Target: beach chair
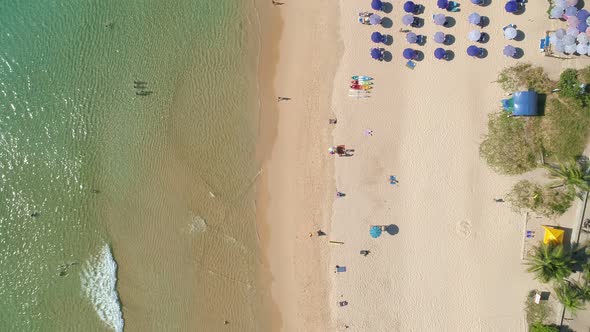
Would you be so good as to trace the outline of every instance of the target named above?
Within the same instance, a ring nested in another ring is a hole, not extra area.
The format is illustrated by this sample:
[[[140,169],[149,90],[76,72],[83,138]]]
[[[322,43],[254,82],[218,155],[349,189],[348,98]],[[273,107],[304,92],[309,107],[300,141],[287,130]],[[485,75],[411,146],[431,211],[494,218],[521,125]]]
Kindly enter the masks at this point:
[[[344,266],[338,266],[337,264],[336,268],[336,272],[341,273],[346,272],[346,267]]]
[[[391,175],[389,179],[390,179],[390,184],[393,185],[397,184],[398,182],[397,178],[396,177],[396,176]]]
[[[406,63],[406,67],[407,67],[413,70],[415,68],[416,64],[417,63],[411,60],[410,60]]]
[[[452,1],[449,1],[448,5],[446,9],[447,11],[452,12],[459,12],[460,10],[460,4],[456,2]]]
[[[424,35],[417,35],[417,38],[416,43],[420,45],[421,45],[425,44],[426,38]]]
[[[546,37],[540,40],[540,44],[539,49],[540,47],[540,52],[544,52],[549,46],[550,39],[549,36],[546,36]]]

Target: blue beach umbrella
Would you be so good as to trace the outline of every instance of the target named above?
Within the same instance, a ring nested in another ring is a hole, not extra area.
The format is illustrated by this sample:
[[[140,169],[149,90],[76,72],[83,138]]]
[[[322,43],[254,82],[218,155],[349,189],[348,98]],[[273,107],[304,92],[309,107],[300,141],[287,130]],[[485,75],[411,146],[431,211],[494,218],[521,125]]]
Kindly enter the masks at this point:
[[[381,227],[377,226],[371,226],[370,229],[370,236],[373,238],[377,238],[381,236],[382,235],[382,231]]]
[[[467,53],[468,55],[473,57],[479,55],[481,51],[482,50],[478,47],[474,45],[472,45],[467,48]]]
[[[410,1],[406,1],[403,7],[405,12],[409,13],[413,13],[416,9],[416,6],[414,2]]]
[[[471,3],[476,5],[480,5],[483,4],[483,0],[471,0]]]
[[[446,9],[448,6],[449,5],[448,0],[438,0],[437,3],[437,7],[441,9]]]
[[[436,25],[444,25],[446,22],[446,16],[443,14],[439,14],[441,13],[433,15],[433,20]]]
[[[403,57],[406,59],[411,60],[415,58],[417,54],[415,50],[410,48],[405,48],[403,52]]]
[[[414,16],[409,14],[407,14],[402,17],[402,23],[407,26],[407,25],[411,25],[414,21]]]
[[[383,4],[381,0],[373,0],[371,4],[371,8],[375,10],[382,10],[382,6]]]
[[[373,32],[371,36],[371,40],[376,43],[379,43],[384,41],[384,38],[385,36],[378,32]]]
[[[510,45],[506,45],[503,50],[503,53],[505,56],[512,57],[516,54],[516,48],[514,46]]]
[[[406,34],[406,38],[409,43],[416,43],[418,38],[416,34],[413,32],[409,32]]]
[[[381,17],[378,15],[377,15],[374,14],[369,16],[369,21],[371,25],[376,25],[381,23]]]
[[[519,8],[519,4],[515,1],[510,1],[505,4],[505,11],[511,13],[512,13],[516,12]]]
[[[481,22],[481,15],[475,12],[468,16],[468,19],[469,23],[476,25],[479,25]]]
[[[437,48],[436,50],[435,48],[434,54],[435,58],[441,60],[439,59],[444,59],[446,56],[446,51],[442,48]]]
[[[382,51],[380,49],[376,48],[372,48],[370,53],[372,58],[377,60],[382,58]]]
[[[446,37],[444,33],[439,31],[434,34],[434,38],[433,38],[435,42],[440,43],[444,43]]]

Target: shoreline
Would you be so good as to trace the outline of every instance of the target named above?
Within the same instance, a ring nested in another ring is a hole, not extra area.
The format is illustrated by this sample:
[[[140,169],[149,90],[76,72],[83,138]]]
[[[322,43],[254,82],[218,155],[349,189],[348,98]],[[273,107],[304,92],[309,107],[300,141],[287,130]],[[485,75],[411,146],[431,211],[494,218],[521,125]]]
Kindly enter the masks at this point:
[[[332,207],[332,197],[330,188],[334,188],[333,171],[333,159],[326,156],[325,149],[332,141],[328,120],[331,116],[333,81],[342,52],[333,54],[323,53],[318,57],[317,49],[328,46],[335,50],[342,50],[337,26],[339,9],[326,3],[320,4],[310,1],[285,3],[281,6],[273,6],[270,1],[255,0],[260,20],[261,43],[258,73],[260,102],[259,137],[257,145],[257,158],[263,171],[257,182],[256,217],[260,242],[261,268],[259,284],[265,292],[270,291],[272,302],[263,304],[262,309],[270,312],[272,331],[326,331],[332,326],[328,298],[330,288],[327,265],[328,257],[327,237],[309,237],[308,233],[321,229],[329,232]],[[277,96],[293,98],[277,104]]]

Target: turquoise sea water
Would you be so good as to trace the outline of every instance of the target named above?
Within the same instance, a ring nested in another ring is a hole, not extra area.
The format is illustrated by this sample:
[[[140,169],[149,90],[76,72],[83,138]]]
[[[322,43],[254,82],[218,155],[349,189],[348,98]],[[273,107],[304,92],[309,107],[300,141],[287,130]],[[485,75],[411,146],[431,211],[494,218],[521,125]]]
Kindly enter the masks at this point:
[[[0,331],[102,331],[127,329],[147,331],[182,330],[216,331],[228,319],[232,330],[249,331],[261,330],[253,314],[258,295],[253,285],[256,265],[253,182],[258,172],[254,157],[257,120],[255,75],[257,44],[250,3],[236,0],[118,1],[38,1],[26,0],[0,3],[0,214]],[[137,96],[133,81],[145,81],[146,96]]]

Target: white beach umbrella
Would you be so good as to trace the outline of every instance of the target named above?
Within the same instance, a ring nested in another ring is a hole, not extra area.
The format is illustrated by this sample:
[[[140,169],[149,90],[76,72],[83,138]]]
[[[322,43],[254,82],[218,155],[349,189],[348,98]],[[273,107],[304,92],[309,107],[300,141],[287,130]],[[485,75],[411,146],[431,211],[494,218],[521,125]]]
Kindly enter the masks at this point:
[[[575,17],[578,12],[578,9],[576,7],[570,6],[571,7],[566,7],[565,11],[565,15],[569,17]]]
[[[579,33],[579,30],[575,27],[571,27],[566,30],[566,35],[573,36],[573,37],[577,37]]]
[[[570,35],[566,35],[563,39],[563,41],[566,46],[569,45],[575,45],[576,41],[576,38]]]
[[[576,45],[574,44],[566,44],[564,50],[564,52],[568,54],[572,54],[576,52]]]
[[[566,4],[569,6],[576,6],[578,4],[578,0],[566,0]]]
[[[581,43],[576,46],[576,52],[581,55],[589,53],[588,52],[588,44],[586,43]]]
[[[558,39],[556,34],[554,33],[550,33],[549,35],[550,39],[550,43],[553,45],[557,44],[555,43],[560,39]]]
[[[481,37],[481,32],[478,30],[471,30],[468,35],[468,39],[472,41],[478,41]]]
[[[581,34],[580,32],[576,38],[576,40],[580,43],[588,43],[589,39],[587,35],[585,33],[581,32]]]
[[[558,19],[562,17],[564,15],[565,9],[566,8],[560,7],[553,7],[550,12],[550,17],[554,19]]]
[[[563,41],[559,40],[556,44],[555,47],[555,51],[558,53],[564,53],[565,47],[565,43],[564,45]]]
[[[565,29],[561,28],[555,31],[556,34],[558,39],[559,39],[563,38],[566,34],[566,33]]]
[[[507,27],[504,31],[504,35],[506,39],[511,39],[515,38],[517,34],[517,30],[515,28],[511,27]]]
[[[568,6],[566,2],[566,0],[555,0],[554,3],[556,7],[560,7],[564,8]]]
[[[578,18],[575,16],[570,16],[572,17],[568,17],[567,22],[568,26],[571,27],[577,27],[580,22]]]

